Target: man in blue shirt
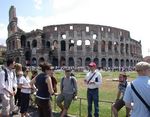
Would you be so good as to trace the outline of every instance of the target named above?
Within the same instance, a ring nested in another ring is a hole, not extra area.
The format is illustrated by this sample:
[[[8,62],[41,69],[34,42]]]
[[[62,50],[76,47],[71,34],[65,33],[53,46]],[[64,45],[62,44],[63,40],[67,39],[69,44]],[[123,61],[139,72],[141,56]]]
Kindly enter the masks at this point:
[[[137,63],[135,67],[138,74],[137,78],[136,79],[132,81],[132,83],[137,91],[149,106],[150,104],[150,76],[149,78],[150,74],[150,64],[146,62],[140,62],[138,63]],[[131,108],[132,110],[131,117],[150,117],[150,113],[149,111],[143,103],[137,96],[131,87],[131,85],[128,85],[126,89],[125,94],[123,99],[125,102],[126,106]],[[131,103],[133,103],[133,107],[132,108]]]

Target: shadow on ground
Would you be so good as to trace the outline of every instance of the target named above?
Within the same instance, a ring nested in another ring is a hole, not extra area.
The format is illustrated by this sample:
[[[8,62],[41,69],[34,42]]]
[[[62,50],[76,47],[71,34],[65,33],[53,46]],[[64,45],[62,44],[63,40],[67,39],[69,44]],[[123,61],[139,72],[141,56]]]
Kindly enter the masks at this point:
[[[36,108],[32,108],[30,107],[28,111],[28,113],[31,115],[28,117],[38,117],[37,109]],[[57,112],[53,112],[54,117],[60,117],[60,114]],[[12,117],[20,117],[20,114],[15,114],[17,115],[13,115]],[[70,117],[76,117],[74,116],[67,116]]]

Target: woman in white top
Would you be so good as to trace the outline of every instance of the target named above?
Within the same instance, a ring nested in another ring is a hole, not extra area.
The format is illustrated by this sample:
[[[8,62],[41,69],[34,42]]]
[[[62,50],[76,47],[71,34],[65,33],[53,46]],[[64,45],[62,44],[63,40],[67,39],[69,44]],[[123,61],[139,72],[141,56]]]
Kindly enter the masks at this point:
[[[19,86],[21,89],[21,110],[20,108],[21,117],[27,117],[28,115],[27,110],[29,106],[29,99],[31,91],[30,80],[29,75],[28,77],[29,71],[29,69],[25,68],[22,70],[24,71],[24,75],[20,78],[19,82]]]

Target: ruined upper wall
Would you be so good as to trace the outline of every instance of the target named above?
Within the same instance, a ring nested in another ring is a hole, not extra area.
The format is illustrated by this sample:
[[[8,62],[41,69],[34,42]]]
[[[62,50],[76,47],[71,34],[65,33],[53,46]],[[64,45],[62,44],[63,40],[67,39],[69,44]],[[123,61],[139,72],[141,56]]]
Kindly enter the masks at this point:
[[[90,24],[64,24],[60,25],[52,25],[43,27],[43,32],[56,33],[62,33],[62,34],[66,32],[67,31],[71,32],[74,31],[80,32],[85,31],[86,33],[86,29],[89,28],[89,32],[91,32],[91,31],[96,34],[98,34],[98,32],[105,33],[111,33],[109,34],[113,33],[115,37],[116,35],[116,37],[120,35],[121,35],[125,38],[130,38],[130,32],[126,30],[113,27],[100,25]]]

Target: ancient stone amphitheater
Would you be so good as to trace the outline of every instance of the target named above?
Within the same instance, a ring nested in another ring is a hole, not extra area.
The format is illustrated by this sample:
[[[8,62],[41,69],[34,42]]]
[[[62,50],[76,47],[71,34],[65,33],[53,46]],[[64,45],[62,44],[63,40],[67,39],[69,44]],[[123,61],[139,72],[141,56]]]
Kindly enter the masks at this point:
[[[47,61],[51,63],[55,66],[83,67],[87,66],[91,61],[95,61],[99,67],[108,68],[114,68],[123,67],[127,68],[132,67],[138,62],[142,60],[141,42],[135,40],[130,37],[130,32],[126,30],[113,27],[94,24],[69,24],[53,25],[45,26],[42,30],[38,29],[30,32],[25,32],[18,27],[17,24],[16,10],[14,6],[11,6],[9,13],[8,37],[7,42],[7,57],[12,57],[16,59],[16,62],[19,62],[23,64],[35,66],[39,64],[39,63],[43,61]]]

